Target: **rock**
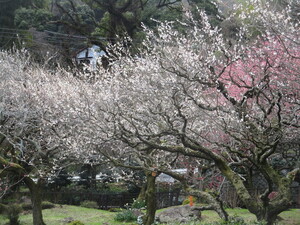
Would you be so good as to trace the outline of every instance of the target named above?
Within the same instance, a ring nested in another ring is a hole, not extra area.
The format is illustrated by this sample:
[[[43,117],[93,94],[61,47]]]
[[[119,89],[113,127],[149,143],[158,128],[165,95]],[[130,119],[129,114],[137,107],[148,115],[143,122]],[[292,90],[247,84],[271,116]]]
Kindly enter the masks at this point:
[[[31,199],[27,196],[22,196],[20,199],[20,203],[31,204]]]
[[[200,219],[201,217],[200,209],[196,207],[192,207],[188,205],[183,205],[185,206],[180,206],[174,207],[164,210],[164,211],[157,214],[157,218],[158,222],[163,223],[175,223],[173,222],[185,223],[196,219]]]
[[[70,217],[67,217],[63,219],[62,222],[65,223],[70,223],[74,221],[74,218]]]
[[[137,209],[133,209],[131,210],[132,212],[136,217],[143,216],[144,214],[141,210]]]

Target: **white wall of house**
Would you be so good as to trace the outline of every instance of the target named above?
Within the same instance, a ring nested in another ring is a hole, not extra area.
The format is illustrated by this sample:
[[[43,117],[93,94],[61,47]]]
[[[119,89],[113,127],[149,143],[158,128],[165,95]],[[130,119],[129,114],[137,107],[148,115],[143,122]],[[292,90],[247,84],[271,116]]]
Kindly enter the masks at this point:
[[[94,45],[90,47],[82,50],[83,51],[78,52],[76,56],[76,61],[78,64],[89,61],[89,64],[92,70],[95,70],[97,67],[97,61],[98,59],[106,54],[99,46]]]

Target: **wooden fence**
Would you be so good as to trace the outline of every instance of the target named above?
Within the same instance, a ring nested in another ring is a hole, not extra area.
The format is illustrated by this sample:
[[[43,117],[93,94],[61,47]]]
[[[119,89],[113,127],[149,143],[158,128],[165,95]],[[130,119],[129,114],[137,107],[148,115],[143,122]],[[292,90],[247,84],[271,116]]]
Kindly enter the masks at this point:
[[[137,197],[139,193],[122,193],[102,194],[98,193],[80,192],[44,192],[42,198],[44,200],[52,202],[56,204],[60,204],[79,205],[83,201],[88,200],[97,202],[100,209],[104,209],[124,207],[131,204]],[[163,208],[180,204],[178,200],[180,192],[176,191],[177,192],[160,192],[156,193],[157,199],[157,208]]]
[[[242,201],[241,201],[232,185],[228,184],[229,185],[224,185],[221,191],[221,199],[225,204],[226,206],[231,208],[240,207],[244,207],[244,205]],[[291,203],[290,208],[300,208],[300,186],[290,187],[291,195]],[[256,198],[262,193],[262,191],[258,189],[253,189],[251,192],[253,197]]]
[[[43,195],[42,199],[45,200],[52,202],[56,204],[81,205],[80,204],[80,203],[86,200],[98,202],[97,203],[100,209],[105,209],[123,207],[127,204],[131,204],[138,195],[138,193],[125,193],[101,194],[97,193],[81,192],[44,192]]]

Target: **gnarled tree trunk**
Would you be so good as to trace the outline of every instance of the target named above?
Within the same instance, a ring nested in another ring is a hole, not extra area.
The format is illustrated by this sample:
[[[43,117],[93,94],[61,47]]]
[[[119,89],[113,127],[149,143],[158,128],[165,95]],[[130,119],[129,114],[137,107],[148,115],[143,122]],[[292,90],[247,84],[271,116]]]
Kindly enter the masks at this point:
[[[154,177],[153,174],[151,172],[147,171],[146,173],[147,181],[146,198],[146,205],[147,209],[146,214],[144,217],[143,222],[144,225],[151,225],[153,224],[155,220],[156,204],[156,192],[155,188],[156,188],[155,184],[156,174]]]
[[[208,193],[204,191],[202,191],[192,188],[191,187],[188,183],[187,179],[182,174],[178,174],[174,172],[170,171],[164,171],[164,173],[165,173],[181,182],[186,193],[190,195],[198,197],[206,200],[209,204],[208,206],[195,206],[195,208],[202,210],[213,210],[218,213],[218,214],[223,220],[228,221],[228,214],[225,210],[223,206],[223,202],[217,197],[215,197]]]
[[[147,183],[145,184],[143,184],[139,193],[138,198],[137,196],[137,201],[145,201],[146,197],[146,193]]]
[[[268,225],[272,225],[275,221],[280,213],[287,209],[288,209],[291,200],[290,185],[299,169],[296,169],[288,174],[286,177],[279,175],[278,172],[266,163],[260,165],[260,172],[262,172],[264,176],[268,178],[270,183],[269,187],[264,194],[263,194],[258,198],[252,197],[249,191],[246,187],[241,178],[227,165],[225,161],[218,160],[216,164],[223,174],[232,184],[236,190],[238,195],[246,206],[249,211],[255,215],[258,221],[265,221]],[[272,185],[275,185],[277,189],[277,196],[273,199],[269,199],[269,195],[272,191]]]
[[[198,207],[197,206],[195,207],[201,210],[213,210],[218,213],[219,217],[226,221],[228,221],[228,214],[224,209],[222,201],[217,197],[215,197],[208,193],[204,191],[196,190],[189,187],[187,189],[186,187],[186,192],[190,195],[198,197],[206,200],[209,204],[208,206]]]
[[[42,188],[42,181],[40,178],[36,184],[31,178],[27,177],[24,180],[26,184],[30,191],[31,197],[32,207],[33,221],[33,225],[45,225],[44,220],[43,222],[42,207],[42,200],[41,196]]]

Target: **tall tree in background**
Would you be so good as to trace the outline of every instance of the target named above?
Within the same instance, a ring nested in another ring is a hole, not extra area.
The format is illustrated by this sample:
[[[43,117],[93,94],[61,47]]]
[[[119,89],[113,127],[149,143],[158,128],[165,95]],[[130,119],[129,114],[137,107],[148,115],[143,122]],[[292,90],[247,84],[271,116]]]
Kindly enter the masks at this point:
[[[160,21],[181,19],[184,12],[182,8],[183,5],[181,0],[171,1],[167,0],[163,1],[159,0],[105,0],[83,0],[89,8],[94,10],[94,14],[92,13],[89,14],[90,17],[94,16],[90,23],[94,26],[94,31],[88,34],[92,43],[94,43],[103,46],[108,42],[115,43],[117,39],[127,36],[139,42],[142,37],[139,32],[141,32],[141,23],[143,22],[147,26],[154,27],[157,25],[150,19],[152,18]],[[195,0],[190,3],[190,8],[196,9],[196,6],[206,11],[213,19],[215,21],[219,20],[217,6],[210,1],[203,1]],[[61,4],[67,2],[75,8],[76,4],[80,4],[79,2],[72,0],[67,1],[55,1],[58,6],[71,20],[67,26],[75,31],[84,28],[80,23],[77,17],[67,12],[67,8]],[[81,33],[86,35],[88,33],[80,31]],[[106,41],[100,40],[105,37]]]
[[[10,0],[0,1],[0,28],[7,28],[11,29],[15,27],[14,24],[14,16],[15,10],[23,5],[21,0],[14,0],[16,1]],[[2,48],[8,46],[12,43],[13,39],[10,34],[6,29],[1,29],[0,42],[0,47]]]
[[[25,28],[27,29],[29,27],[23,27],[18,24],[15,23],[15,17],[17,13],[18,15],[18,9],[19,11],[23,8],[22,12],[24,16],[24,13],[25,9],[33,11],[46,8],[48,5],[48,0],[27,0],[23,1],[19,0],[5,0],[0,2],[0,47],[3,48],[7,48],[11,47],[12,43],[17,42],[18,42],[17,32],[15,32],[15,29],[21,28]],[[26,18],[28,19],[37,21],[38,20],[43,20],[46,18]],[[24,23],[23,21],[23,25],[25,25]]]

